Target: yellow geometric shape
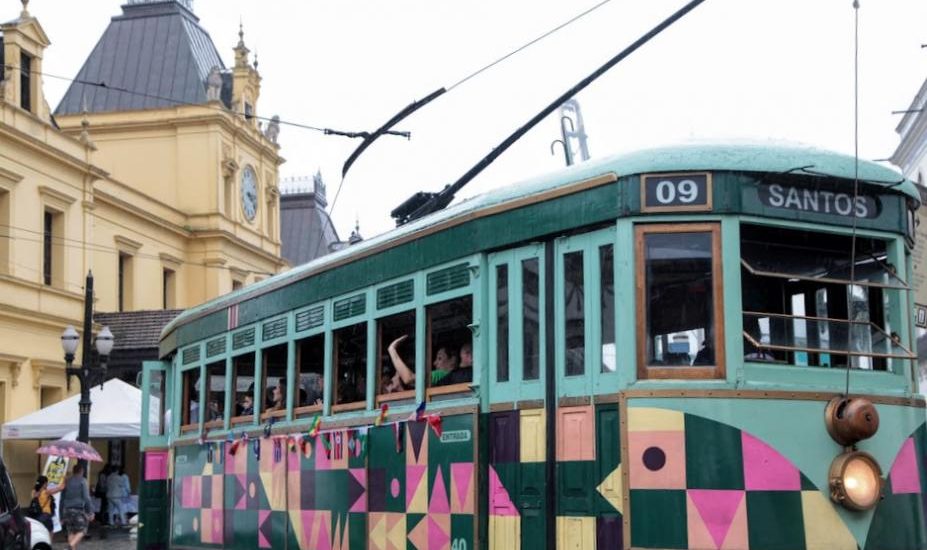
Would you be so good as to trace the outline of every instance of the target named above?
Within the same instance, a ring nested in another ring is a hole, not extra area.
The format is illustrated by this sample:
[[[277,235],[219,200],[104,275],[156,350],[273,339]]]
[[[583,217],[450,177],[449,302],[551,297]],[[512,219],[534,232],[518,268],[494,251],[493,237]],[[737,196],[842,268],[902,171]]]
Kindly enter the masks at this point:
[[[407,508],[407,513],[427,513],[428,502],[427,498],[428,494],[428,477],[427,466],[423,466],[420,468],[425,468],[418,485],[415,489],[412,497]]]
[[[369,545],[372,550],[385,550],[386,544],[386,514],[382,513],[372,513],[368,515],[371,525],[369,535]]]
[[[628,407],[628,414],[629,418],[628,427],[629,431],[684,431],[684,416],[682,412],[671,410],[646,407]]]
[[[307,548],[307,546],[304,540],[304,535],[301,510],[297,507],[290,507],[288,514],[291,528],[296,536],[298,545],[301,550]]]
[[[398,550],[402,550],[406,548],[406,517],[404,513],[394,513],[388,515],[387,523],[393,523],[389,528],[387,536],[388,543],[391,545],[391,549]]]
[[[489,516],[489,550],[519,550],[521,537],[520,535],[521,519],[519,516]]]
[[[820,491],[814,490],[801,492],[803,516],[805,531],[805,550],[854,550],[858,548],[857,542],[835,510],[833,505]]]
[[[557,535],[558,541],[557,548],[579,550],[595,550],[595,517],[571,517],[557,516]]]
[[[520,411],[520,458],[521,462],[542,462],[546,461],[545,428],[546,424],[545,420],[544,409],[532,409]]]
[[[622,466],[620,463],[602,482],[597,488],[598,492],[619,512],[623,514],[622,471]]]
[[[209,476],[213,475],[213,463],[207,461],[204,465],[202,473],[203,476]]]

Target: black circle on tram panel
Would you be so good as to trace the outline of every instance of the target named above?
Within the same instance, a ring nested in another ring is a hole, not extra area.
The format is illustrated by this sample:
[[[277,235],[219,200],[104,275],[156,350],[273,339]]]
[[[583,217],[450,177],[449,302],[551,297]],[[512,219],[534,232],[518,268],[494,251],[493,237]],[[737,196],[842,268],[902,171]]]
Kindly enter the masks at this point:
[[[646,468],[652,471],[657,471],[663,468],[666,462],[666,456],[664,451],[658,447],[653,446],[646,449],[643,454],[643,462]]]

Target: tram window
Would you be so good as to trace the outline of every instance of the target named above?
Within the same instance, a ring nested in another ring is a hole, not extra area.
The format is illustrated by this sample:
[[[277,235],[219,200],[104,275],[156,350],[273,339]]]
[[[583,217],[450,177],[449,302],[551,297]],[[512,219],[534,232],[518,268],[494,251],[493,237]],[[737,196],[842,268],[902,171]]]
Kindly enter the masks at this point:
[[[614,372],[616,368],[615,325],[614,267],[613,250],[612,244],[599,247],[600,282],[600,304],[601,318],[600,322],[601,336],[601,372]]]
[[[198,392],[199,380],[199,368],[186,371],[182,375],[182,409],[181,426],[187,426],[199,423],[199,396]]]
[[[359,323],[334,331],[333,335],[335,376],[335,405],[342,405],[365,402],[366,398],[367,374],[367,323]]]
[[[262,413],[267,413],[271,416],[277,416],[285,413],[287,405],[287,344],[280,344],[264,349],[262,354],[263,362],[263,367],[262,371],[263,381],[261,388],[263,394]]]
[[[427,310],[428,322],[430,368],[427,379],[429,387],[450,386],[471,383],[473,378],[472,351],[472,336],[469,326],[472,322],[472,296],[463,297],[429,306]]]
[[[578,251],[563,255],[564,283],[565,337],[565,372],[566,376],[583,375],[585,365],[585,334],[584,285],[583,253]]]
[[[540,330],[539,317],[540,313],[539,260],[535,258],[531,258],[522,261],[523,337],[523,380],[538,380],[540,371]]]
[[[255,368],[255,358],[253,353],[248,353],[234,358],[232,367],[233,387],[236,393],[235,406],[235,416],[250,420],[255,411],[254,394]]]
[[[644,377],[670,378],[681,377],[723,377],[723,348],[717,347],[723,333],[722,321],[719,317],[721,296],[719,279],[720,263],[718,256],[719,232],[716,224],[670,225],[640,226],[637,230],[639,278],[644,280],[638,291],[639,317],[643,317],[643,322],[639,324],[639,340],[642,353],[639,374]]]
[[[910,355],[891,334],[888,311],[888,293],[906,288],[887,259],[887,242],[876,239],[857,237],[855,266],[850,259],[854,244],[849,236],[744,224],[741,229],[742,278],[745,359],[753,361],[771,361],[802,366],[856,368],[868,370],[886,370],[888,357],[906,358]]]
[[[378,342],[377,366],[378,380],[377,386],[379,395],[394,394],[394,396],[414,397],[415,381],[415,352],[416,348],[415,329],[415,313],[410,311],[383,318],[378,321]],[[411,396],[406,392],[412,392]]]
[[[318,334],[301,340],[296,343],[297,365],[299,376],[299,381],[295,403],[297,407],[321,407],[323,403],[324,389],[324,334]]]
[[[496,317],[497,321],[496,340],[496,381],[506,383],[509,379],[509,307],[508,284],[508,265],[498,265],[496,269]]]
[[[171,426],[164,426],[167,422],[165,412],[167,406],[165,396],[165,376],[163,371],[159,370],[151,370],[148,387],[149,394],[152,406],[157,402],[158,415],[155,420],[156,424],[156,428],[149,434],[156,436],[161,435],[165,435],[165,430],[169,430]]]
[[[225,400],[226,364],[224,360],[206,365],[207,387],[205,403],[206,403],[206,413],[204,419],[207,422],[221,421],[224,418]]]

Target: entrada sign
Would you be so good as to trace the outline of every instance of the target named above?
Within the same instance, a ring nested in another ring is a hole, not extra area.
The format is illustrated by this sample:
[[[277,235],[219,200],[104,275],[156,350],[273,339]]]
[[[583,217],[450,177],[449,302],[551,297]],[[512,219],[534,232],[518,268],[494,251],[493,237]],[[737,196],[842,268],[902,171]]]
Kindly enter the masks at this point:
[[[870,196],[861,194],[854,197],[852,193],[779,184],[760,184],[758,190],[758,195],[761,203],[765,206],[790,210],[847,217],[866,218],[875,218],[879,215],[880,207],[878,199]]]

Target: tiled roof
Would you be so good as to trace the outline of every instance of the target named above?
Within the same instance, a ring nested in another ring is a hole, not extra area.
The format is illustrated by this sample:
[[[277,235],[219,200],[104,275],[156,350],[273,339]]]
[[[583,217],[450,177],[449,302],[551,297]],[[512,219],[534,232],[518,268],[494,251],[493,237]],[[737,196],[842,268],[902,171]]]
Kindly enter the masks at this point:
[[[280,207],[280,215],[281,255],[294,266],[306,263],[331,252],[330,245],[340,242],[329,215],[319,203],[314,193],[281,194]]]
[[[126,350],[146,348],[157,348],[161,329],[184,310],[159,310],[105,313],[95,313],[94,320],[98,324],[108,326],[114,336],[114,350]]]
[[[199,19],[179,2],[163,2],[122,5],[123,14],[112,18],[109,25],[56,109],[55,114],[73,114],[82,112],[86,103],[87,112],[106,112],[170,107],[179,103],[206,104],[206,79],[213,66],[225,67],[210,36],[199,24]],[[106,87],[82,84],[77,81],[105,83]],[[128,90],[134,93],[119,91],[112,88]],[[223,92],[223,100],[229,99]]]

